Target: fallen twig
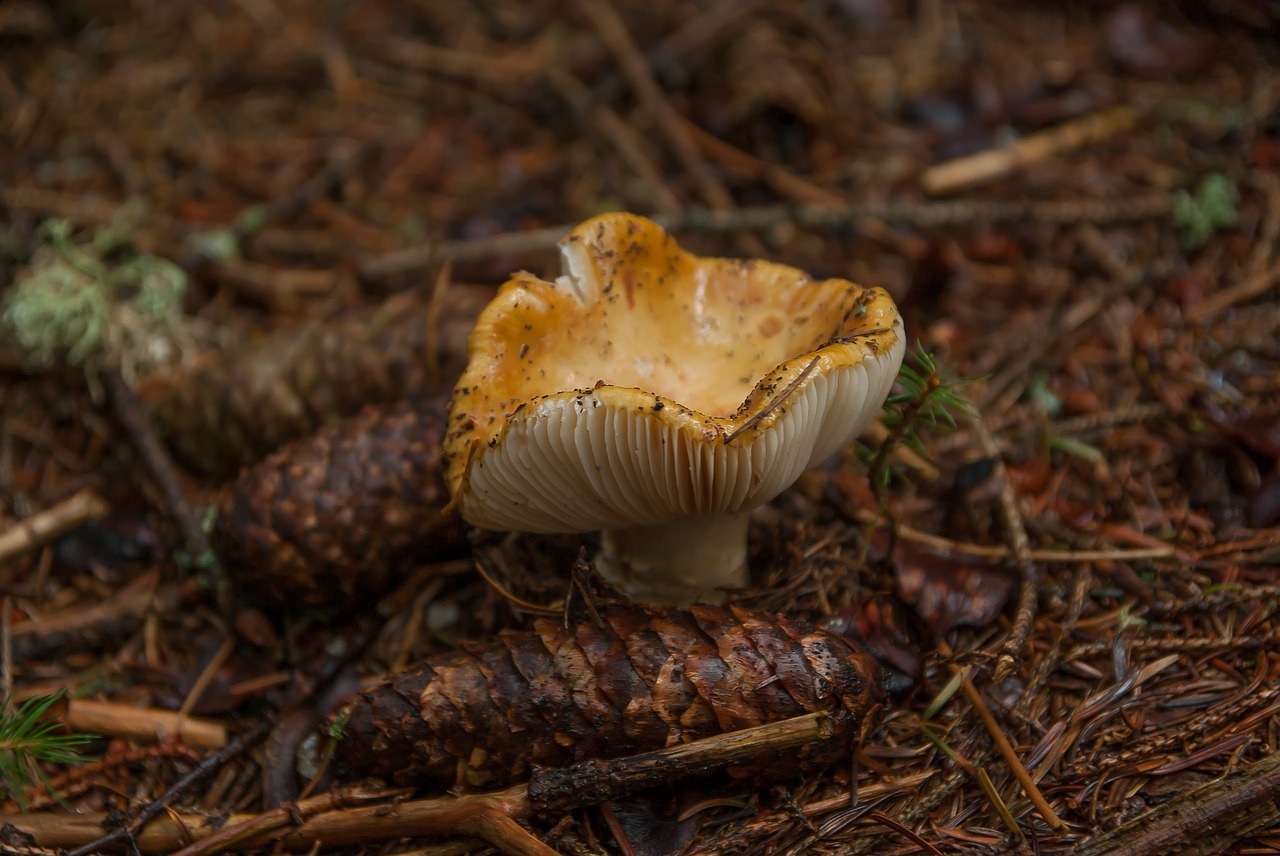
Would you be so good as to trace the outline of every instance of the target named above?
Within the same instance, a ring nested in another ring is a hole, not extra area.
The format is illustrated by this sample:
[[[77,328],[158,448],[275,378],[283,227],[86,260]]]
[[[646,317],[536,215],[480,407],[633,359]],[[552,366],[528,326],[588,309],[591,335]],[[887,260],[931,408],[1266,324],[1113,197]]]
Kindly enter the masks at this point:
[[[716,159],[737,174],[750,180],[762,180],[781,195],[803,204],[812,204],[838,207],[846,203],[840,195],[825,189],[779,165],[768,162],[721,139],[690,120],[679,117],[681,124],[696,146],[704,153]]]
[[[1272,291],[1280,280],[1280,268],[1272,268],[1255,274],[1236,284],[1216,292],[1204,301],[1187,312],[1187,320],[1192,323],[1199,323],[1213,318],[1228,308],[1255,298]]]
[[[1051,129],[1022,137],[1013,144],[983,151],[930,167],[921,175],[921,186],[930,194],[939,195],[999,178],[1020,167],[1043,160],[1058,153],[1093,143],[1129,129],[1135,123],[1135,115],[1129,107],[1120,106],[1064,123]]]
[[[158,571],[148,571],[139,575],[116,591],[109,600],[90,606],[79,606],[15,622],[13,626],[14,656],[19,662],[50,656],[62,656],[85,649],[110,649],[111,640],[134,633],[142,622],[144,613],[157,599]]]
[[[214,773],[229,761],[245,752],[266,737],[271,728],[271,721],[264,721],[206,758],[171,786],[159,797],[141,809],[131,821],[102,835],[102,823],[97,825],[98,835],[91,841],[70,851],[66,856],[88,856],[133,838],[153,819],[168,811],[169,804],[187,792],[191,787]]]
[[[482,838],[503,852],[515,856],[557,856],[556,851],[539,841],[516,821],[529,817],[530,809],[525,787],[517,786],[500,792],[387,804],[368,805],[326,811],[306,819],[292,830],[286,829],[297,820],[286,806],[223,829],[210,844],[199,843],[182,851],[182,856],[194,856],[219,852],[227,846],[249,849],[279,839],[288,850],[319,845],[338,846],[425,835],[464,835]],[[310,810],[335,801],[333,795],[319,795],[294,806]]]
[[[1179,558],[1177,550],[1170,546],[1145,548],[1056,549],[1031,549],[1028,555],[1033,562],[1045,564],[1078,564],[1102,561],[1144,561]],[[996,562],[1016,558],[1013,550],[1009,546],[967,543],[914,528],[899,521],[897,525],[897,536],[903,540],[946,553],[988,559]],[[880,515],[870,509],[858,508],[852,510],[854,518],[863,523],[874,523],[881,519]]]
[[[168,452],[155,433],[146,408],[118,371],[105,371],[103,375],[116,415],[163,495],[168,511],[178,523],[186,542],[186,546],[193,561],[210,575],[220,593],[225,596],[227,583],[207,535],[190,504],[179,481],[176,469]]]
[[[521,856],[551,856],[556,852],[537,840],[517,822],[537,816],[554,817],[575,807],[615,798],[687,776],[704,774],[766,754],[784,753],[799,746],[833,738],[835,733],[826,713],[818,712],[626,758],[582,763],[565,769],[537,769],[529,785],[518,785],[499,792],[401,802],[404,790],[338,790],[255,815],[235,815],[221,821],[174,811],[148,825],[142,815],[129,826],[142,850],[169,850],[186,843],[179,856],[207,856],[229,848],[248,849],[276,842],[289,851],[304,850],[323,842],[325,846],[343,846],[402,837],[447,834],[479,837],[506,853]],[[123,830],[99,838],[105,815],[34,815],[0,816],[0,824],[9,823],[34,838],[41,847],[79,847],[71,856],[106,847],[126,836]],[[816,814],[834,807],[829,800],[808,808]],[[869,786],[866,795],[878,795],[884,786]],[[909,778],[911,785],[928,776]],[[210,766],[209,758],[197,770]],[[224,752],[212,757],[224,760]]]
[[[649,156],[632,128],[607,104],[593,102],[592,92],[576,77],[567,71],[555,66],[550,66],[542,72],[550,86],[579,114],[584,124],[594,127],[614,149],[637,177],[637,191],[644,194],[654,211],[674,215],[680,212],[681,206],[678,198],[667,185],[659,168]]]
[[[1029,635],[1036,613],[1041,572],[1033,558],[1019,503],[996,444],[980,417],[975,417],[971,424],[983,454],[993,461],[1000,492],[999,516],[1020,576],[1020,588],[1014,624],[1001,649],[992,677],[993,682],[998,683],[1003,680],[1013,671],[1016,659],[1020,655]]]
[[[71,799],[96,787],[102,782],[101,777],[108,772],[154,761],[159,758],[172,758],[187,764],[200,763],[201,753],[185,744],[174,742],[161,742],[145,747],[119,750],[118,745],[110,747],[106,754],[98,760],[71,768],[61,775],[52,776],[36,788],[28,790],[25,800],[24,812],[56,805],[65,806]],[[18,810],[19,806],[15,800],[11,799],[3,805],[5,810]],[[36,815],[46,817],[51,815]]]
[[[1241,839],[1280,822],[1280,753],[1272,753],[1246,770],[1232,773],[1175,797],[1168,802],[1133,818],[1118,828],[1089,840],[1074,850],[1077,856],[1150,856],[1175,852],[1183,856],[1207,856],[1224,852]]]
[[[786,224],[818,229],[843,229],[863,219],[927,228],[970,223],[993,224],[1024,220],[1051,224],[1102,223],[1145,220],[1166,215],[1171,205],[1169,193],[1158,193],[1132,198],[1029,202],[958,200],[943,201],[852,204],[835,207],[815,205],[772,205],[716,211],[693,207],[678,215],[656,214],[652,219],[669,232],[701,232],[716,233],[770,229]],[[551,251],[576,223],[476,239],[427,243],[372,257],[361,266],[362,277],[377,278],[425,268],[435,261],[473,262],[501,256]]]
[[[1001,754],[1026,794],[1050,827],[1058,831],[1065,831],[1067,827],[1051,807],[1026,769],[1014,748],[1004,733],[971,679],[966,676],[962,678],[961,686],[974,709],[978,714]],[[952,665],[953,672],[959,673],[961,667]]]
[[[177,718],[174,724],[176,729],[182,729],[185,725],[185,721],[197,702],[199,702],[215,677],[235,648],[236,641],[234,634],[227,634],[222,643],[202,668],[199,674],[187,693],[177,713]]]
[[[697,185],[705,202],[715,209],[731,209],[734,205],[732,197],[705,164],[696,145],[655,79],[648,62],[612,5],[591,0],[577,0],[576,8],[590,23],[614,55],[623,73],[645,109],[655,121],[670,143],[675,154]]]
[[[221,748],[227,744],[228,737],[226,727],[220,722],[187,716],[173,711],[138,707],[88,699],[70,698],[62,722],[71,730],[105,735],[126,737],[137,740],[155,740],[167,735],[176,735],[178,739],[189,745],[213,749]]]
[[[104,516],[109,510],[106,502],[91,489],[84,489],[58,504],[11,525],[0,534],[0,564],[27,551],[46,545],[60,536],[90,520]]]
[[[179,850],[175,856],[208,856],[242,844],[254,839],[261,839],[286,828],[298,825],[322,812],[340,810],[373,802],[382,803],[397,796],[403,795],[404,791],[375,790],[363,791],[350,791],[339,789],[321,795],[269,810],[261,814],[224,825],[216,832]]]
[[[816,712],[785,720],[712,737],[652,752],[617,759],[585,761],[565,768],[535,768],[528,787],[529,798],[535,815],[552,816],[577,806],[624,797],[643,789],[669,783],[685,777],[710,773],[736,763],[751,761],[764,754],[770,754],[833,738],[836,732],[826,712]]]

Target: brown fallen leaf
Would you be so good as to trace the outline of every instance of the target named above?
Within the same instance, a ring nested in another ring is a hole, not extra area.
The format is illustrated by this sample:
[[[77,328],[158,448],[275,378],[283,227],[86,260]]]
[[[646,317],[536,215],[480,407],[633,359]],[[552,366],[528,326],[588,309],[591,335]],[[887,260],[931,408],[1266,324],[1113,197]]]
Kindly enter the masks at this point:
[[[1015,574],[994,562],[970,556],[946,556],[901,540],[893,554],[902,598],[913,607],[922,620],[937,637],[944,636],[957,626],[983,626],[993,621],[1005,607],[1014,589]]]

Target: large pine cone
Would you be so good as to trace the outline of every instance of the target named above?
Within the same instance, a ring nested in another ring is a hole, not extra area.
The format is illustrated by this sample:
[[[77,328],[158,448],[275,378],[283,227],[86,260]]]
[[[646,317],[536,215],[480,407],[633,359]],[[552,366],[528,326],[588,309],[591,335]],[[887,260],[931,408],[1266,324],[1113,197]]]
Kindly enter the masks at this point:
[[[450,498],[440,473],[439,446],[445,418],[441,402],[408,402],[367,409],[359,415],[325,428],[315,435],[287,446],[245,472],[225,490],[213,536],[214,545],[238,591],[253,599],[278,604],[321,608],[356,605],[385,594],[406,562],[437,559],[458,554],[465,543],[466,527],[456,515],[444,510]]]
[[[539,619],[533,632],[505,632],[492,644],[463,644],[458,651],[435,657],[365,692],[348,708],[345,732],[336,752],[340,771],[354,775],[376,775],[396,783],[444,790],[456,784],[471,788],[499,786],[526,778],[532,765],[560,767],[585,759],[616,757],[651,750],[816,711],[828,711],[846,746],[881,699],[878,664],[850,639],[800,621],[738,609],[696,605],[685,611],[620,606],[602,611],[602,626],[588,622],[567,630],[560,620]],[[787,767],[803,767],[805,753],[799,753]]]

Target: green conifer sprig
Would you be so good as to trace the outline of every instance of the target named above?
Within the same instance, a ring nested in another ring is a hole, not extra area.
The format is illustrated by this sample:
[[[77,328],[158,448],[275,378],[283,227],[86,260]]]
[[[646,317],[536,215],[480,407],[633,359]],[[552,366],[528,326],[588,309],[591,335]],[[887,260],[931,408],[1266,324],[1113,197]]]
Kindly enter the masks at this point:
[[[882,508],[894,471],[889,467],[890,455],[899,443],[905,444],[922,454],[927,454],[918,432],[921,426],[952,428],[956,427],[956,414],[972,415],[973,407],[959,388],[974,381],[958,380],[941,366],[937,358],[918,343],[902,367],[897,381],[901,391],[886,400],[882,419],[889,433],[872,458],[867,472],[870,484]]]
[[[60,733],[61,724],[45,718],[48,711],[62,697],[63,691],[54,694],[32,697],[13,710],[7,700],[0,708],[0,763],[0,795],[16,800],[20,807],[24,807],[24,794],[28,787],[38,781],[48,787],[49,783],[40,767],[43,763],[78,765],[86,760],[78,748],[95,739],[96,735]]]

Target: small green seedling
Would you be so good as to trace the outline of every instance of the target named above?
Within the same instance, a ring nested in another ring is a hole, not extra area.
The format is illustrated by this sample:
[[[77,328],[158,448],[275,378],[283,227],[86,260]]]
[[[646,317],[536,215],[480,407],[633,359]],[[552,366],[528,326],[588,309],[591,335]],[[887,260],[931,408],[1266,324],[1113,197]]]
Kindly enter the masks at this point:
[[[1180,233],[1183,247],[1191,252],[1203,246],[1215,232],[1236,226],[1238,191],[1234,182],[1222,173],[1213,173],[1203,178],[1193,195],[1182,189],[1178,190],[1173,198],[1172,217],[1173,223]]]
[[[62,697],[63,691],[54,694],[32,697],[14,711],[7,699],[0,707],[0,795],[14,800],[24,809],[24,794],[28,787],[38,781],[52,791],[40,765],[44,763],[78,765],[87,760],[77,748],[95,739],[97,735],[60,733],[61,724],[46,717],[49,710]]]
[[[889,465],[890,454],[900,442],[923,454],[925,450],[918,432],[921,425],[950,429],[956,426],[955,414],[972,414],[972,406],[959,388],[972,381],[957,380],[942,368],[937,359],[919,344],[903,365],[897,381],[903,392],[890,396],[885,402],[883,420],[890,433],[876,451],[868,467],[869,481],[883,512],[886,495],[894,474]]]

